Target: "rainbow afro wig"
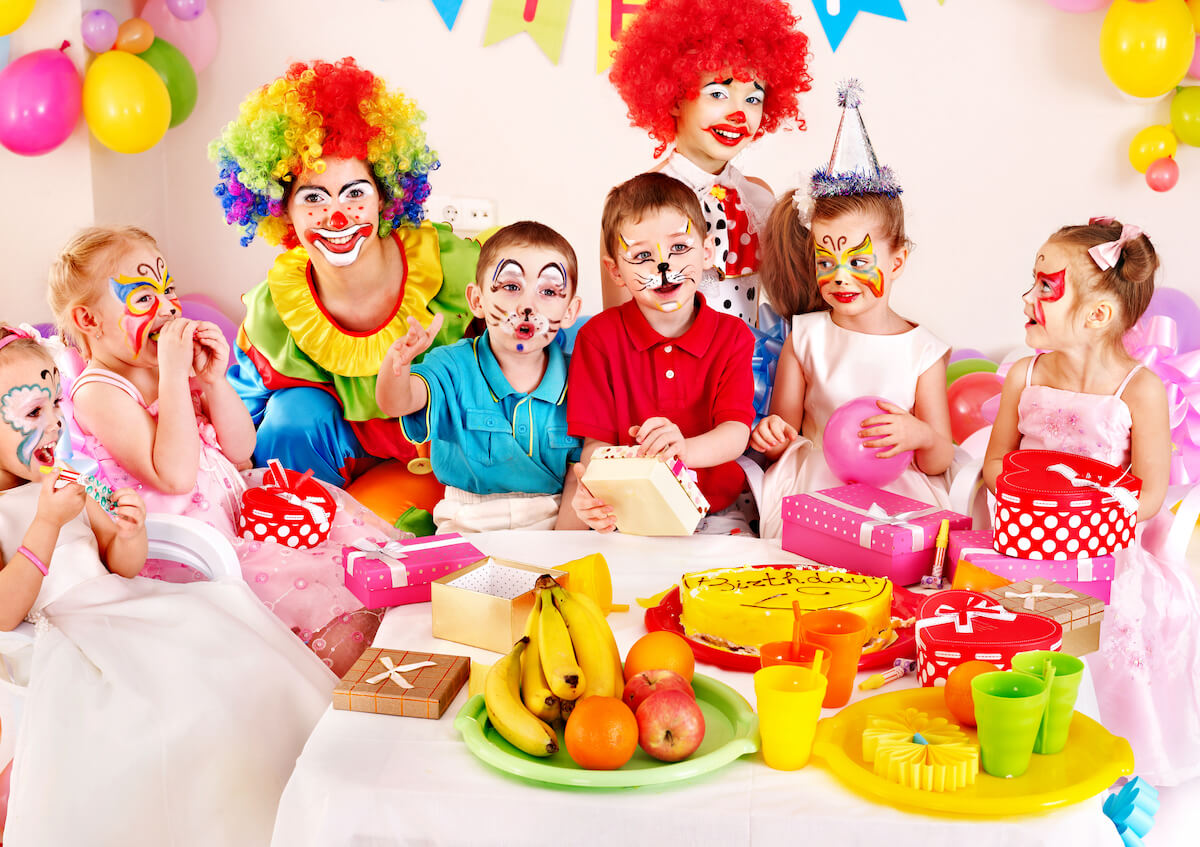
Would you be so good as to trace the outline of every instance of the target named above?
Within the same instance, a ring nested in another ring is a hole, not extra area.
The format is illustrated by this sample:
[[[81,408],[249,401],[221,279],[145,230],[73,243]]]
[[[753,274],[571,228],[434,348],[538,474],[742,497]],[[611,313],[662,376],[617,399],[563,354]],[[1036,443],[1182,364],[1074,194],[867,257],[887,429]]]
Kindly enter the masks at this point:
[[[362,159],[369,165],[385,202],[378,230],[380,238],[405,223],[418,224],[424,216],[423,204],[429,194],[428,173],[439,165],[434,152],[429,149],[421,123],[425,117],[415,103],[349,58],[336,62],[294,63],[284,75],[251,93],[240,107],[239,115],[210,146],[209,155],[219,166],[219,182],[213,191],[224,207],[226,222],[243,228],[242,245],[248,245],[257,234],[270,243],[292,248],[300,242],[285,215],[286,196],[292,180],[305,170],[320,172],[325,168],[323,157]]]
[[[677,104],[698,96],[702,74],[731,72],[738,80],[758,79],[766,90],[760,133],[768,133],[792,121],[801,130],[805,126],[799,115],[798,94],[810,90],[807,36],[797,28],[798,20],[784,0],[648,0],[621,36],[609,77],[628,107],[631,124],[643,128],[659,143],[654,156],[660,155],[675,138],[675,120],[671,112]]]

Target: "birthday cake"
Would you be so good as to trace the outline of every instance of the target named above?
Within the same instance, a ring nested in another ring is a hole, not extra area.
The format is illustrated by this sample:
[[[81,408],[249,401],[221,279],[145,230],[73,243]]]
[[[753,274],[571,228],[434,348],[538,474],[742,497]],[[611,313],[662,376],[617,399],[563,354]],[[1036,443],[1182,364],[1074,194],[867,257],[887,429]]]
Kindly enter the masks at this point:
[[[713,569],[683,575],[680,588],[681,610],[680,621],[688,638],[731,652],[757,655],[760,644],[791,639],[794,619],[793,601],[797,601],[802,612],[835,609],[853,612],[868,620],[868,649],[878,649],[894,639],[891,622],[892,582],[886,578],[872,577],[830,569],[732,567]]]

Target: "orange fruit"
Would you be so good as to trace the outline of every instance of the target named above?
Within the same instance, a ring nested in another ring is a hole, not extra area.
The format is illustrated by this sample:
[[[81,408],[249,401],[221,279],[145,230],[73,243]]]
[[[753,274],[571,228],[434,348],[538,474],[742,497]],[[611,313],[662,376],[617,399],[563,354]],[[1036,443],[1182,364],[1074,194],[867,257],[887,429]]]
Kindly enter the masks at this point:
[[[691,683],[694,674],[695,658],[690,646],[684,638],[675,633],[667,631],[656,631],[647,634],[634,643],[626,655],[624,666],[624,677],[626,682],[642,671],[664,669],[673,671]]]
[[[944,691],[945,702],[948,709],[960,723],[972,727],[976,726],[975,713],[971,680],[980,674],[996,671],[997,667],[990,662],[975,660],[971,660],[961,664],[949,673]]]
[[[565,727],[564,740],[567,751],[573,761],[585,769],[610,770],[621,767],[632,757],[638,746],[638,726],[634,714],[621,699],[614,697],[588,696],[576,702]]]

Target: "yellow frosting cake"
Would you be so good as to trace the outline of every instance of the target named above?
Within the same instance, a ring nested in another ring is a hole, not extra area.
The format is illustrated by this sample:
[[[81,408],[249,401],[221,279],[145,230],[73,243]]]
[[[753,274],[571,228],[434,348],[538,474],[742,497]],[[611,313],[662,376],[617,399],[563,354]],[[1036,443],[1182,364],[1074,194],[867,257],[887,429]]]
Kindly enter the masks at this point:
[[[868,622],[869,645],[878,648],[891,640],[891,620],[892,584],[888,579],[823,569],[733,567],[715,569],[683,575],[680,593],[682,607],[680,620],[688,637],[728,651],[756,655],[762,643],[791,640],[794,619],[793,601],[798,601],[803,612],[831,609],[850,611],[863,616]]]

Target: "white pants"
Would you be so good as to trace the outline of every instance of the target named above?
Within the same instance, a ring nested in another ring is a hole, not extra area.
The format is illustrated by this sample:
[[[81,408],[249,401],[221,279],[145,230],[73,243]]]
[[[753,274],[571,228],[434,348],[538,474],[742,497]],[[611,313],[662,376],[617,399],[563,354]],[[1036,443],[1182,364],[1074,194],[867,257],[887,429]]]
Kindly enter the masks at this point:
[[[503,493],[480,495],[446,485],[444,498],[435,506],[432,516],[439,533],[467,533],[516,529],[554,530],[558,515],[562,495],[515,493]]]

